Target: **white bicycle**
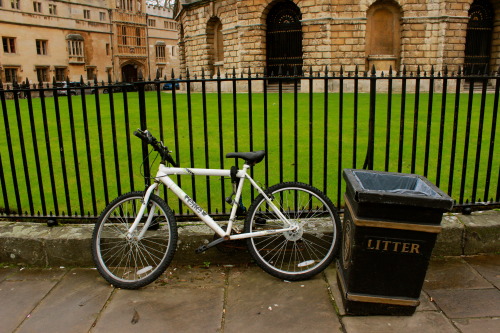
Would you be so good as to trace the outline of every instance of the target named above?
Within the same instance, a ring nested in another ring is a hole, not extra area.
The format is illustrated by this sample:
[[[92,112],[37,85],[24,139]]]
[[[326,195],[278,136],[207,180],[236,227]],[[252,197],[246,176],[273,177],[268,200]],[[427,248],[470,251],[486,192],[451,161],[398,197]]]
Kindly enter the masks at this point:
[[[224,242],[246,239],[248,250],[258,265],[265,271],[278,278],[293,281],[307,279],[321,272],[332,262],[338,251],[341,228],[337,211],[330,199],[319,190],[309,185],[296,182],[279,183],[264,190],[249,176],[248,169],[265,159],[265,151],[230,153],[225,157],[244,159],[243,168],[239,170],[235,167],[229,170],[213,169],[179,168],[167,148],[147,131],[137,130],[134,134],[152,147],[162,158],[153,184],[144,191],[127,193],[116,198],[104,209],[95,225],[92,241],[92,253],[96,267],[105,280],[119,288],[134,289],[142,287],[154,281],[166,270],[175,253],[178,237],[175,217],[165,201],[158,196],[161,182],[171,191],[220,237],[197,249],[198,253]],[[233,184],[233,195],[226,200],[233,205],[225,230],[171,179],[169,175],[190,175],[231,177]],[[254,200],[247,211],[243,229],[235,232],[233,229],[236,219],[243,187],[247,179],[259,194]]]

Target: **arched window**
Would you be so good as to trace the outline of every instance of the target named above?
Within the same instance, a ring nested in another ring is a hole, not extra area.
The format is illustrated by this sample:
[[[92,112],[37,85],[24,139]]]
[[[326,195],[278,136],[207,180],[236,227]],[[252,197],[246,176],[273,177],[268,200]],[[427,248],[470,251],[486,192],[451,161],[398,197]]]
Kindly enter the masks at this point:
[[[209,56],[209,70],[214,74],[217,72],[216,68],[220,66],[221,67],[223,66],[224,56],[224,51],[223,36],[222,32],[223,26],[219,18],[214,17],[209,20],[207,27],[207,40]]]
[[[375,65],[376,69],[381,70],[388,70],[390,66],[396,70],[399,63],[401,43],[401,26],[400,22],[401,16],[401,11],[398,4],[391,0],[378,0],[368,9],[367,16],[367,25],[366,52],[368,60],[368,67]]]
[[[219,62],[224,60],[224,49],[223,44],[222,25],[219,19],[219,21],[215,23],[214,32],[214,50],[215,48],[214,60],[215,62]]]

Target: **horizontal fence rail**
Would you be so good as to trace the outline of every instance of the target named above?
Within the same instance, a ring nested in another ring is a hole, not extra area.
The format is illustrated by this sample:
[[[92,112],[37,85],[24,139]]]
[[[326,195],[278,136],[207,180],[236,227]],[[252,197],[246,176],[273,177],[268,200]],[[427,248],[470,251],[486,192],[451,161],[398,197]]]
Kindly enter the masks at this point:
[[[132,134],[136,128],[148,129],[172,150],[174,158],[182,167],[229,168],[239,162],[225,157],[226,152],[266,149],[267,157],[252,169],[252,176],[266,187],[284,181],[298,181],[312,184],[326,193],[338,207],[342,207],[345,188],[341,173],[345,167],[422,174],[455,199],[455,211],[493,208],[500,206],[500,157],[497,138],[500,79],[498,72],[488,75],[473,75],[466,73],[405,72],[331,72],[326,69],[320,73],[307,72],[301,76],[281,76],[265,77],[253,74],[248,70],[243,73],[218,74],[210,78],[205,75],[165,78],[128,84],[80,81],[63,87],[57,84],[0,84],[1,119],[0,148],[0,218],[34,218],[39,221],[55,218],[77,221],[94,219],[114,197],[132,190],[142,190],[151,181],[143,176],[154,173],[159,163]],[[191,197],[212,214],[226,216],[230,208],[224,199],[232,192],[230,180],[208,177],[177,176],[177,181]],[[167,193],[162,194],[178,217],[193,216],[178,200]],[[250,190],[243,193],[243,205],[248,206],[256,194]]]

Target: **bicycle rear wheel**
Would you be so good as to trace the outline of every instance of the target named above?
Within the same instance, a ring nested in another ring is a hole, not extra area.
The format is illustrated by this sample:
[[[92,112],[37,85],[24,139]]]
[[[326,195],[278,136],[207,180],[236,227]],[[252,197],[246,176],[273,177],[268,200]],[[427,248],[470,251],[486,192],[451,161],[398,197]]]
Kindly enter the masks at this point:
[[[333,260],[338,251],[341,230],[340,221],[336,209],[330,199],[317,189],[307,184],[292,182],[287,183],[281,183],[268,188],[265,192],[284,216],[294,225],[298,226],[298,230],[256,237],[248,238],[247,243],[249,251],[259,266],[268,273],[278,278],[293,281],[307,279],[324,270]],[[245,232],[268,231],[285,228],[284,224],[260,194],[254,201],[249,209],[245,223]]]
[[[110,283],[117,287],[127,289],[136,289],[151,283],[163,273],[170,263],[175,252],[177,240],[177,228],[174,215],[164,201],[153,193],[150,197],[149,202],[141,221],[131,237],[127,237],[128,230],[134,221],[142,204],[144,192],[130,192],[117,198],[106,207],[96,223],[92,239],[92,252],[95,265],[102,276]],[[153,213],[151,223],[143,237],[139,239],[139,235],[145,226],[144,223]]]

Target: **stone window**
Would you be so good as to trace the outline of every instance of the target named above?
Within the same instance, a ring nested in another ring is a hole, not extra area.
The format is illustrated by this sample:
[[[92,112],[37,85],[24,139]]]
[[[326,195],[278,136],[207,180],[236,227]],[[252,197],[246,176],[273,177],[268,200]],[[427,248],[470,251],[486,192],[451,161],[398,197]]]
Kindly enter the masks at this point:
[[[69,58],[69,62],[72,63],[83,63],[84,61],[84,41],[83,37],[79,34],[71,34],[67,36],[67,41]]]
[[[8,82],[12,83],[14,82],[18,82],[18,68],[6,68],[4,69],[5,77],[5,81]]]
[[[148,19],[148,26],[152,27],[156,27],[156,20],[152,19]]]
[[[15,54],[16,52],[16,39],[12,37],[2,37],[3,49],[4,53],[8,53]]]
[[[65,81],[66,79],[66,68],[64,67],[56,67],[55,70],[55,75],[56,81]]]
[[[100,21],[105,21],[106,17],[106,13],[104,12],[99,12]]]
[[[156,62],[159,63],[164,63],[166,60],[165,43],[163,42],[158,42],[155,47],[156,53]]]
[[[117,8],[120,8],[127,11],[132,11],[133,9],[133,1],[131,0],[117,0]]]
[[[47,55],[47,49],[48,41],[46,40],[36,40],[36,50],[38,55]]]
[[[121,26],[121,42],[122,40],[121,44],[123,45],[127,45],[127,30],[126,26]]]
[[[164,21],[164,27],[165,29],[176,30],[176,26],[175,22],[169,21]]]
[[[87,80],[89,80],[91,81],[95,79],[96,75],[96,68],[94,67],[88,67],[86,68],[87,76]]]
[[[37,78],[38,82],[48,82],[48,67],[44,66],[42,67],[36,67]]]
[[[35,1],[33,3],[34,12],[41,13],[42,9],[41,8],[41,2]]]
[[[20,0],[11,0],[11,8],[14,9],[20,9]]]
[[[141,28],[137,27],[135,30],[136,41],[136,45],[139,46],[143,45],[142,44]]]
[[[57,6],[54,4],[49,4],[49,14],[53,15],[57,15]]]
[[[90,19],[90,10],[83,10],[84,19]]]
[[[401,10],[398,4],[392,0],[378,0],[368,9],[367,16],[367,25],[366,52],[368,60],[368,65],[370,69],[374,64],[377,70],[388,70],[391,66],[396,71],[399,62],[401,39]]]

